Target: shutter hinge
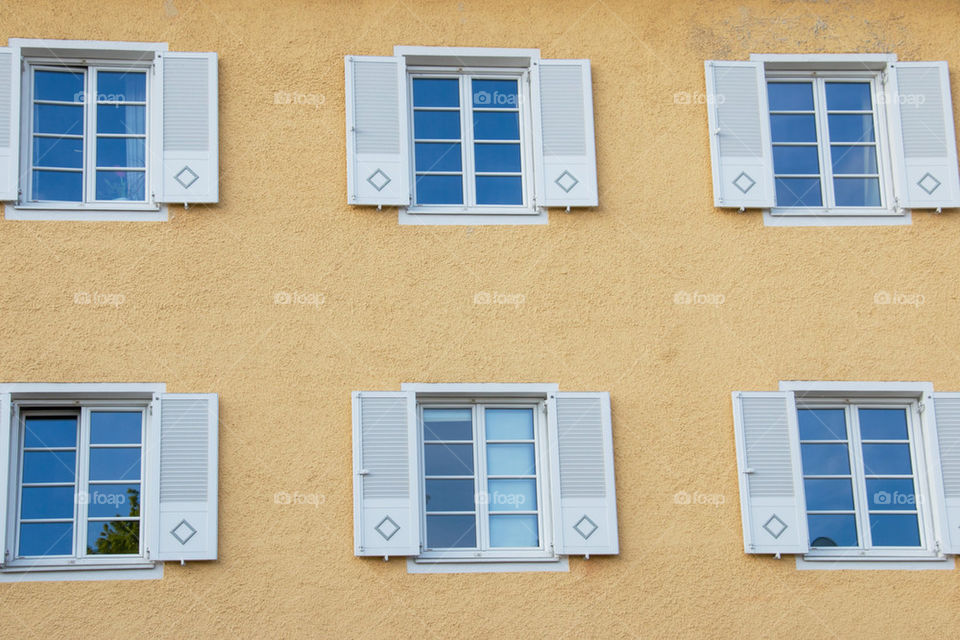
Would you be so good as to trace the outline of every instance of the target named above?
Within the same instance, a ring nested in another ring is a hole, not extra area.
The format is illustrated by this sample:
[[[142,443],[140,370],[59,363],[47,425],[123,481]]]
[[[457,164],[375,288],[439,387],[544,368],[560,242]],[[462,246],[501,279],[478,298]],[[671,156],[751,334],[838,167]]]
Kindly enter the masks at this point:
[[[942,547],[941,542],[939,539],[935,541],[934,549],[935,551],[938,555],[942,553]]]
[[[922,414],[925,410],[926,406],[924,402],[919,402],[918,405],[919,412]]]

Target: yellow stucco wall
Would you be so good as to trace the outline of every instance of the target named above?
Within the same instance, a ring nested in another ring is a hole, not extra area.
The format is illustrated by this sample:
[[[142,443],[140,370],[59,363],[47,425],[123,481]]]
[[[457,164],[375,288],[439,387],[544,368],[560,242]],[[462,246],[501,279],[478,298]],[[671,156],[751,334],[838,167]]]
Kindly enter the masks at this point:
[[[960,243],[959,213],[915,213],[911,227],[765,228],[758,213],[721,212],[712,207],[703,59],[746,59],[751,52],[894,52],[906,60],[949,60],[956,104],[960,104],[960,6],[954,1],[531,2],[459,1],[239,2],[210,0],[32,2],[0,5],[3,37],[163,41],[177,51],[217,51],[220,57],[221,204],[172,209],[169,223],[0,222],[0,381],[161,381],[171,390],[220,393],[220,561],[167,566],[162,581],[0,584],[0,634],[5,637],[275,635],[559,637],[744,636],[756,637],[949,636],[960,628],[958,572],[796,571],[793,560],[746,556],[742,548],[730,391],[775,389],[780,379],[924,380],[941,390],[960,390],[960,294],[956,274]],[[570,573],[408,575],[404,561],[353,557],[350,392],[416,382],[556,382],[564,390],[609,390],[612,396],[621,553],[617,558],[570,559]],[[343,55],[390,55],[395,44],[540,48],[543,57],[592,59],[601,207],[595,210],[552,213],[548,227],[399,227],[395,212],[346,205]],[[875,305],[877,291],[923,295],[922,305]],[[520,306],[473,304],[480,291],[523,295]],[[120,306],[74,304],[77,292],[121,294]],[[720,495],[721,506],[675,504],[678,491]],[[315,495],[320,506],[275,504],[274,494],[283,491]],[[318,294],[321,305],[274,304],[276,292]],[[721,294],[723,304],[675,304],[678,292]],[[313,95],[315,104],[274,104],[277,91]],[[674,94],[686,92],[694,104],[678,104]]]

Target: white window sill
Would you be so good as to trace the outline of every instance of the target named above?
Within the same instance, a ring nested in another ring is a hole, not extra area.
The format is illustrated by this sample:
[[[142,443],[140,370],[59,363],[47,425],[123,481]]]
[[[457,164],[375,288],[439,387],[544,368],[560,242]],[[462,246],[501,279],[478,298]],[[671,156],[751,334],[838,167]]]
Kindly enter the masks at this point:
[[[541,225],[548,224],[548,213],[546,208],[539,208],[535,212],[525,213],[516,213],[511,211],[478,213],[474,212],[445,213],[441,212],[426,212],[405,207],[399,207],[399,225],[455,225],[470,226],[493,225]]]
[[[810,212],[793,214],[763,210],[763,216],[764,226],[779,227],[820,227],[843,226],[887,226],[908,225],[912,223],[911,211],[905,211],[901,214],[884,213],[873,215],[842,215]]]
[[[889,559],[885,560],[864,558],[860,559],[836,557],[816,557],[796,555],[796,570],[953,570],[955,566],[955,561],[953,556],[944,557],[916,558],[897,560]]]
[[[156,562],[133,565],[124,567],[118,565],[99,567],[32,567],[28,566],[16,567],[10,567],[0,570],[0,583],[64,581],[142,580],[162,579],[164,562]]]
[[[118,209],[43,208],[35,207],[18,207],[8,204],[4,206],[4,217],[8,220],[37,221],[107,221],[164,222],[168,220],[168,206],[162,205],[158,208],[128,209],[124,210]]]
[[[423,574],[484,573],[548,572],[569,572],[568,558],[564,556],[556,559],[541,559],[526,561],[443,561],[412,558],[407,558],[407,570],[409,574]]]

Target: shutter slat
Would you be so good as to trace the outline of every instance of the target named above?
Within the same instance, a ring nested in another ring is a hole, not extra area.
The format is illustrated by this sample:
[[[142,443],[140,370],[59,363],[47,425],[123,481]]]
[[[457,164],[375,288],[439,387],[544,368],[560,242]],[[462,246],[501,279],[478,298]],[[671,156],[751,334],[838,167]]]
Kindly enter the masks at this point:
[[[12,202],[18,200],[19,178],[19,137],[20,103],[20,61],[19,50],[7,47],[0,47],[0,201]]]
[[[935,420],[933,427],[936,432],[936,449],[939,459],[939,466],[931,461],[931,473],[933,488],[943,505],[939,515],[944,522],[944,530],[941,542],[943,552],[956,554],[960,553],[960,393],[933,393]]]

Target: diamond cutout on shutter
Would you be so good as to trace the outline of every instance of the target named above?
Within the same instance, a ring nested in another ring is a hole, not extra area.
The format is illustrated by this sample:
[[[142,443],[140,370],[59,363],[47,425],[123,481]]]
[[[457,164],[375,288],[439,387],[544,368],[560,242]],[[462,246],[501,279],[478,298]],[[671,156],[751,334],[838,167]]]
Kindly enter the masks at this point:
[[[934,177],[931,173],[927,172],[916,184],[930,196],[942,183]]]
[[[745,172],[741,172],[733,181],[733,183],[741,192],[745,194],[752,189],[756,182],[754,179]]]
[[[379,168],[367,178],[367,182],[371,184],[378,192],[383,190],[391,181],[391,178],[380,169]]]
[[[774,539],[778,539],[789,526],[781,520],[775,513],[764,523],[763,527]]]
[[[388,516],[387,516],[374,528],[385,540],[389,541],[400,529],[399,525]]]
[[[173,178],[185,189],[187,189],[198,180],[199,176],[188,166],[184,166]]]
[[[171,535],[179,541],[181,545],[185,545],[198,531],[184,519],[183,519],[170,531]]]
[[[557,178],[554,182],[565,192],[568,193],[580,182],[572,174],[565,170]]]
[[[584,515],[581,518],[573,527],[578,534],[582,536],[586,540],[598,529],[598,527],[588,516]]]

